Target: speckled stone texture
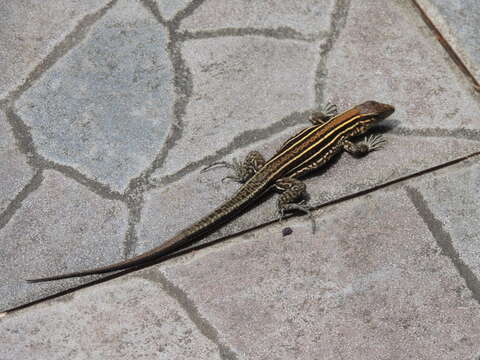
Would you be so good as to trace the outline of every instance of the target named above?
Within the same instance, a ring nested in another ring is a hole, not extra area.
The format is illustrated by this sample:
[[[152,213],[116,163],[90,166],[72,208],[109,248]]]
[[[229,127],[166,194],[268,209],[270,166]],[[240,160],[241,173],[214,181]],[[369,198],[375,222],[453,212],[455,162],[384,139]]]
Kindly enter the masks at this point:
[[[66,287],[59,282],[31,285],[22,280],[63,272],[69,272],[83,268],[95,266],[101,263],[105,264],[123,259],[123,239],[126,228],[126,207],[118,201],[103,199],[78,183],[54,171],[45,171],[36,189],[23,201],[15,214],[0,231],[0,238],[8,240],[3,243],[0,252],[0,261],[2,268],[0,275],[0,312],[12,307],[16,304],[30,302]],[[78,285],[83,279],[75,279],[67,281],[68,286]]]
[[[411,1],[351,0],[292,1],[140,0],[44,2],[0,0],[0,295],[0,359],[36,358],[269,359],[477,359],[480,355],[478,334],[480,297],[478,227],[480,135],[480,99],[470,80],[450,57]],[[309,125],[308,116],[330,99],[342,110],[370,99],[395,105],[395,113],[371,131],[386,138],[384,148],[357,159],[345,153],[305,179],[318,230],[312,236],[308,218],[295,218],[276,224],[276,194],[272,194],[244,214],[167,261],[139,271],[113,276],[100,275],[41,284],[28,284],[22,279],[88,269],[126,259],[155,247],[229,198],[240,185],[220,180],[230,172],[223,167],[201,172],[211,162],[244,158],[253,149],[270,158],[290,136]],[[432,20],[464,61],[477,40],[470,27],[477,8],[468,1],[417,0]],[[452,33],[441,24],[465,24]]]

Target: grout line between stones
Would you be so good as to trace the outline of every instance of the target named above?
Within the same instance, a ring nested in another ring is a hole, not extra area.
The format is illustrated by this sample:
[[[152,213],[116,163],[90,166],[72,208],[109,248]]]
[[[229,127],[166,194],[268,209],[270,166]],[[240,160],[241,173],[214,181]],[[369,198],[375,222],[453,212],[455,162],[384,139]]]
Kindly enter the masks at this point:
[[[416,0],[411,0],[414,7],[418,12],[423,20],[430,29],[434,34],[436,38],[444,48],[449,55],[453,62],[459,67],[462,72],[472,83],[474,89],[478,92],[480,92],[480,85],[476,78],[450,44],[444,37],[440,31],[426,13],[420,5]]]
[[[228,360],[234,360],[238,359],[237,354],[220,340],[220,335],[216,328],[207,321],[200,313],[195,304],[182,289],[169,280],[159,271],[151,271],[151,272],[139,274],[138,277],[160,284],[168,295],[177,301],[185,312],[191,321],[195,324],[197,328],[202,334],[204,336],[217,345],[221,359]]]
[[[10,220],[14,215],[19,208],[21,208],[23,201],[27,198],[29,194],[37,190],[40,186],[43,180],[43,171],[38,169],[37,169],[34,174],[30,180],[8,205],[4,211],[0,215],[0,229],[3,229]]]
[[[437,219],[430,209],[421,192],[415,188],[407,185],[406,190],[408,196],[431,233],[441,250],[443,255],[447,256],[451,261],[459,274],[464,280],[474,299],[480,304],[480,282],[479,280],[468,266],[462,260],[458,252],[454,247],[450,234],[445,230],[441,221]]]
[[[323,91],[324,83],[328,73],[327,64],[328,56],[346,23],[350,6],[350,0],[337,0],[331,18],[330,28],[326,37],[326,42],[320,45],[319,56],[319,63],[318,63],[315,75],[315,93],[316,105],[319,106],[325,101]]]
[[[150,177],[156,169],[162,166],[169,152],[174,146],[176,142],[181,136],[183,131],[182,120],[184,113],[192,92],[193,82],[191,78],[191,74],[182,57],[176,36],[178,24],[181,18],[178,18],[177,22],[172,21],[168,22],[164,20],[158,8],[157,4],[150,0],[142,0],[142,3],[156,19],[159,23],[166,27],[169,40],[167,44],[167,49],[173,69],[174,78],[173,79],[175,95],[175,101],[173,111],[173,116],[174,122],[170,128],[169,134],[149,167],[144,170],[139,176],[130,180],[126,193],[127,201],[129,208],[129,226],[125,237],[124,254],[127,258],[134,254],[138,239],[136,231],[136,227],[141,219],[141,210],[143,206],[143,193],[152,187],[150,183]],[[203,0],[201,1],[193,1],[187,8],[193,11]],[[184,14],[188,14],[187,10]]]
[[[260,36],[268,38],[272,38],[278,40],[293,40],[309,42],[317,41],[327,35],[325,34],[321,34],[317,36],[306,36],[289,27],[267,28],[262,29],[246,27],[244,28],[225,28],[213,30],[207,30],[193,31],[185,30],[178,33],[178,40],[181,41],[204,39],[223,37],[255,36]]]
[[[175,29],[178,29],[181,22],[183,20],[192,14],[199,6],[203,4],[205,0],[192,0],[188,5],[176,13],[172,20],[169,22],[174,25]]]
[[[50,160],[45,159],[43,156],[39,155],[35,148],[32,136],[28,127],[19,116],[15,112],[12,106],[8,106],[5,112],[7,120],[12,130],[18,148],[20,152],[26,155],[28,164],[34,169],[40,169],[45,170],[50,169],[58,171],[63,175],[83,185],[95,193],[104,198],[112,200],[124,200],[124,196],[120,193],[112,190],[107,186],[95,180],[91,179],[73,167],[56,163]]]
[[[191,163],[172,174],[166,175],[156,182],[155,187],[162,185],[162,186],[170,184],[180,179],[186,175],[200,168],[213,162],[217,161],[227,155],[231,154],[233,150],[239,150],[263,140],[265,140],[289,128],[293,127],[306,121],[307,116],[311,112],[307,111],[305,112],[295,112],[272,124],[265,128],[260,129],[248,130],[234,137],[232,141],[224,147],[216,151],[216,153],[205,157],[200,160]]]
[[[156,3],[152,0],[140,0],[142,4],[156,19],[160,24],[166,27],[167,27],[167,22],[163,17]]]

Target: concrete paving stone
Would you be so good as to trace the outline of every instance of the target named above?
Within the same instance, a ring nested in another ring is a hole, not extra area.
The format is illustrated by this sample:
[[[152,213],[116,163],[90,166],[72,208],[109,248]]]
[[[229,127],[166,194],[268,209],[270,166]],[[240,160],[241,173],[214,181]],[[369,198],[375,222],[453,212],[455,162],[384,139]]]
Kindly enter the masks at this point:
[[[243,359],[441,359],[472,359],[480,354],[480,308],[448,257],[443,256],[430,232],[403,189],[361,197],[317,212],[318,232],[312,235],[309,221],[304,218],[270,226],[163,264],[158,269],[179,293],[193,303],[198,314],[220,334],[219,339]],[[282,229],[289,225],[294,231],[289,237],[282,237]]]
[[[11,202],[18,194],[29,182],[32,178],[34,171],[28,166],[26,157],[16,147],[15,140],[12,132],[6,120],[6,117],[4,112],[0,110],[0,213],[4,211]]]
[[[309,204],[316,205],[380,185],[407,175],[414,174],[420,170],[435,166],[470,153],[479,144],[474,141],[445,137],[424,137],[391,135],[387,132],[384,136],[387,141],[383,149],[373,152],[362,158],[357,158],[344,154],[336,161],[322,171],[315,172],[305,180],[310,198]],[[144,199],[145,203],[141,217],[141,221],[137,228],[138,233],[137,254],[153,248],[214,209],[233,194],[240,184],[229,182],[222,183],[221,178],[232,172],[221,168],[202,173],[196,171],[166,186],[147,192]],[[277,218],[276,207],[277,196],[274,195],[223,227],[202,241],[207,242],[252,228]],[[242,160],[250,150],[258,150],[268,159],[280,148],[282,143],[306,125],[299,125],[283,131],[272,137],[235,151],[221,160],[231,161],[235,157]]]
[[[480,3],[476,0],[463,0],[459,1],[439,0],[417,0],[417,2],[455,51],[474,75],[478,82],[480,79],[480,37],[478,32],[478,28],[480,23]]]
[[[96,23],[86,38],[46,72],[36,84],[26,91],[16,104],[20,116],[31,129],[34,142],[40,154],[56,162],[71,166],[88,176],[101,182],[118,191],[125,190],[131,178],[137,176],[152,162],[162,145],[171,124],[174,98],[172,67],[166,50],[167,36],[165,28],[137,1],[121,0],[107,14]]]
[[[467,129],[480,130],[479,124],[480,103],[469,81],[453,62],[409,1],[395,1],[371,0],[366,2],[352,0],[346,23],[328,56],[326,68],[327,72],[325,79],[324,96],[343,106],[352,105],[370,99],[393,104],[396,108],[395,118],[401,121],[400,126],[409,129]]]
[[[314,81],[316,65],[318,61],[318,44],[289,40],[278,40],[255,36],[245,36],[185,41],[182,45],[182,55],[191,73],[193,84],[192,93],[183,118],[183,129],[181,137],[170,151],[163,167],[154,174],[154,178],[174,173],[187,165],[215,152],[231,143],[235,138],[248,131],[266,128],[294,112],[299,112],[315,107]]]
[[[157,5],[163,18],[167,20],[171,20],[176,14],[179,11],[186,7],[190,2],[189,0],[168,0],[170,1],[154,0]]]
[[[307,37],[315,37],[325,34],[329,29],[332,15],[335,5],[335,0],[323,0],[319,1],[309,0],[295,0],[289,1],[273,0],[252,2],[248,0],[239,0],[232,2],[226,2],[219,0],[207,0],[198,7],[193,14],[183,20],[181,26],[181,30],[200,31],[217,30],[227,28],[241,28],[272,29],[276,30],[283,29],[293,30],[302,34]]]
[[[29,284],[21,280],[66,272],[108,263],[122,259],[124,238],[128,223],[128,214],[125,205],[117,201],[103,199],[75,181],[64,177],[56,171],[45,171],[43,183],[26,198],[10,220],[0,231],[1,246],[0,251],[0,260],[2,270],[0,274],[0,312],[58,292],[66,287],[73,287],[87,280],[75,279],[63,282],[55,282],[40,284]]]
[[[58,298],[15,313],[9,314],[0,320],[0,345],[2,349],[1,360],[36,359],[166,359],[221,359],[218,346],[201,333],[190,319],[188,314],[177,302],[167,295],[162,286],[149,280],[137,278],[123,278]]]
[[[448,236],[450,242],[462,261],[469,267],[476,277],[480,279],[480,229],[479,225],[480,213],[479,205],[480,201],[480,161],[476,160],[471,166],[454,172],[448,172],[444,175],[433,177],[424,177],[422,182],[411,186],[419,192],[422,199],[419,211],[431,213],[436,222],[431,224],[436,228],[439,238]]]
[[[27,78],[29,73],[45,58],[62,39],[71,32],[83,17],[100,9],[107,4],[108,0],[72,0],[68,1],[44,0],[40,1],[30,0],[15,1],[1,0],[0,5],[0,55],[0,98],[6,96],[8,92],[24,82]]]

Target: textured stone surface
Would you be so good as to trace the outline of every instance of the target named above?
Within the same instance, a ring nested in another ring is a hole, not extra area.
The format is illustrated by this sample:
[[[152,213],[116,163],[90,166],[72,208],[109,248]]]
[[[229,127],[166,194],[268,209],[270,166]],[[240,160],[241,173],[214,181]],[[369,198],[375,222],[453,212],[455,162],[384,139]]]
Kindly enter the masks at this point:
[[[448,172],[442,176],[426,177],[420,184],[411,186],[420,192],[420,198],[419,210],[426,218],[431,217],[434,229],[439,239],[451,243],[452,250],[458,253],[461,260],[472,270],[476,277],[480,279],[480,211],[479,207],[480,201],[480,163],[477,159],[472,166],[463,168],[454,172]]]
[[[182,28],[192,31],[203,30],[215,30],[225,28],[245,28],[293,30],[307,36],[317,36],[328,31],[335,2],[331,0],[316,1],[312,0],[297,0],[285,1],[279,0],[255,2],[247,0],[239,0],[232,2],[227,2],[220,0],[206,0],[193,14],[182,21]]]
[[[396,112],[393,117],[399,121],[402,128],[415,129],[480,129],[480,121],[477,115],[480,111],[480,104],[473,91],[470,83],[456,66],[408,1],[394,1],[372,0],[367,2],[353,1],[349,10],[346,24],[329,54],[327,60],[324,96],[342,105],[351,105],[370,99],[390,103],[396,106]]]
[[[0,314],[0,358],[91,358],[354,359],[476,359],[479,355],[480,297],[478,231],[479,155],[429,174],[423,170],[480,151],[480,103],[469,82],[440,45],[410,1],[274,1],[252,2],[128,0],[94,3],[73,1],[62,3],[0,2],[0,73],[0,109],[8,109],[8,123],[0,112],[0,206],[10,204],[0,215],[0,312],[35,300],[42,303],[23,310]],[[243,158],[249,150],[259,150],[268,158],[293,133],[306,125],[309,111],[328,99],[336,102],[341,110],[370,98],[396,105],[396,112],[378,130],[389,140],[382,150],[357,159],[345,154],[306,180],[311,206],[338,199],[340,203],[316,211],[318,231],[312,236],[308,218],[265,226],[276,217],[275,195],[204,240],[232,237],[144,270],[78,291],[91,277],[40,284],[27,284],[18,280],[102,266],[150,249],[217,206],[238,189],[238,184],[220,182],[227,169],[199,170],[212,161]],[[30,166],[38,173],[33,178],[24,156],[15,149],[28,153]],[[44,298],[60,292],[71,292],[60,299]],[[235,238],[236,233],[257,226],[261,227]],[[375,188],[367,197],[355,193]],[[165,28],[160,18],[175,21]],[[346,201],[340,197],[356,195],[360,198]],[[414,174],[413,178],[399,183],[399,178]],[[397,183],[378,188],[390,180]]]
[[[0,319],[0,345],[2,349],[2,360],[33,359],[176,359],[220,359],[218,348],[198,330],[178,303],[167,295],[160,285],[144,279],[131,278],[127,281],[116,281],[80,291],[74,295],[67,295],[56,300],[27,309]]]
[[[278,40],[252,36],[187,41],[183,43],[182,54],[191,72],[193,84],[192,94],[183,119],[183,128],[182,135],[170,152],[163,167],[155,175],[170,174],[203,157],[214,154],[220,149],[231,144],[233,140],[246,132],[264,128],[293,113],[314,107],[314,77],[318,55],[318,44],[287,40]]]
[[[5,113],[0,110],[0,213],[4,211],[9,204],[31,179],[33,175],[33,170],[27,165],[26,158],[16,147],[15,140],[12,132],[6,120]]]
[[[2,245],[0,252],[0,261],[2,268],[0,275],[0,311],[29,302],[59,291],[66,286],[73,286],[86,280],[78,279],[40,284],[27,284],[21,280],[31,278],[82,269],[119,260],[123,255],[123,241],[127,223],[127,213],[124,205],[116,201],[102,199],[86,188],[54,171],[45,171],[43,182],[38,189],[31,193],[4,228],[0,232],[0,241]]]
[[[449,43],[455,51],[460,56],[467,66],[473,73],[477,80],[480,81],[480,38],[478,29],[480,22],[480,3],[476,0],[463,0],[459,1],[443,0],[416,0],[422,8]]]
[[[118,191],[124,190],[130,180],[151,164],[164,140],[171,122],[173,97],[172,68],[165,48],[167,40],[165,30],[143,6],[135,1],[120,1],[97,23],[84,41],[64,57],[21,97],[17,104],[19,116],[32,128],[33,138],[40,154],[54,161],[74,167],[88,176],[106,184]]]
[[[163,18],[167,20],[171,20],[176,14],[179,11],[186,7],[190,2],[189,0],[171,0],[167,1],[159,0],[155,0],[156,3],[161,13]]]
[[[480,325],[479,305],[473,298],[447,257],[442,255],[433,238],[403,190],[363,197],[317,213],[318,232],[312,236],[308,220],[287,222],[283,225],[293,227],[293,235],[282,237],[282,226],[275,225],[204,250],[196,255],[184,257],[161,267],[162,273],[195,304],[198,312],[222,335],[220,339],[245,358],[316,359],[361,358],[366,359],[473,359],[480,351],[477,329]]]
[[[25,81],[29,73],[41,62],[42,58],[49,54],[53,49],[77,24],[83,17],[96,11],[106,4],[107,0],[71,0],[67,1],[45,0],[40,1],[30,0],[15,1],[3,0],[0,3],[0,53],[0,98]]]

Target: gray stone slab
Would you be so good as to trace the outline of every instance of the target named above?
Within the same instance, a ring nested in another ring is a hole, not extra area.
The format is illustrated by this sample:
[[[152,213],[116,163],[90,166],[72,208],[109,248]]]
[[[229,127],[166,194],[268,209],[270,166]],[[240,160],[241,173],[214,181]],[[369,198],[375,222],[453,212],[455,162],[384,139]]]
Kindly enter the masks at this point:
[[[202,3],[194,13],[182,21],[181,29],[192,31],[205,31],[229,28],[242,28],[269,29],[293,31],[300,33],[307,37],[313,37],[325,34],[329,30],[331,18],[335,5],[335,1],[331,0],[316,1],[312,0],[294,0],[288,1],[276,0],[259,3],[246,0],[227,2],[220,0],[207,0]]]
[[[171,20],[176,14],[179,11],[186,7],[190,2],[189,0],[168,0],[170,1],[154,0],[157,5],[163,18],[167,20]]]
[[[476,130],[476,138],[479,139],[480,120],[477,115],[480,111],[480,104],[468,80],[453,62],[420,17],[409,1],[394,1],[372,0],[367,2],[352,1],[345,26],[340,31],[339,36],[328,55],[325,80],[324,96],[342,105],[352,105],[370,99],[393,104],[397,108],[393,118],[397,120],[401,128],[429,131],[433,133],[439,129],[449,130],[468,129]]]
[[[28,183],[31,179],[34,173],[32,169],[28,166],[26,157],[16,147],[15,140],[12,132],[6,120],[5,113],[0,110],[0,214],[4,211],[11,202]]]
[[[442,254],[430,232],[403,189],[366,196],[317,212],[318,232],[312,236],[309,221],[305,219],[291,221],[259,230],[164,264],[159,270],[179,293],[195,306],[195,310],[220,334],[220,340],[244,358],[309,359],[472,359],[479,354],[478,329],[480,325],[480,307],[448,258]],[[282,238],[282,229],[286,225],[293,229],[292,235]]]
[[[278,40],[255,36],[244,36],[197,40],[184,42],[181,49],[186,65],[190,70],[193,84],[192,92],[182,120],[182,132],[180,137],[172,148],[162,168],[154,174],[155,178],[174,173],[187,165],[230,145],[235,139],[249,131],[255,136],[254,130],[264,129],[292,113],[315,107],[315,71],[318,60],[318,44],[289,40]]]
[[[131,278],[127,281],[122,279],[84,290],[6,316],[0,319],[0,345],[2,349],[1,360],[34,359],[207,359],[222,359],[218,346],[199,330],[176,300],[171,299],[160,284],[142,278]]]
[[[20,116],[31,129],[33,139],[39,153],[50,160],[73,167],[86,175],[103,183],[118,191],[124,191],[131,178],[139,175],[152,162],[164,141],[172,120],[174,96],[172,67],[166,50],[167,36],[165,28],[137,1],[119,1],[108,13],[95,24],[86,38],[45,73],[38,82],[22,95],[16,105]]]
[[[127,227],[127,210],[124,204],[117,201],[103,199],[75,181],[66,178],[55,171],[45,171],[43,183],[27,197],[9,221],[0,231],[0,261],[2,270],[0,274],[0,312],[58,292],[86,281],[79,279],[40,284],[28,284],[22,280],[49,274],[61,273],[85,266],[90,267],[115,261],[122,259],[124,238]]]
[[[6,96],[8,92],[24,82],[28,76],[54,48],[58,44],[71,32],[82,18],[93,13],[107,4],[108,0],[74,0],[68,1],[44,0],[40,2],[32,0],[22,1],[7,1],[0,2],[0,52],[0,98]]]
[[[480,80],[480,37],[479,33],[480,15],[480,3],[476,0],[463,0],[459,1],[439,0],[416,0],[422,9],[439,30],[466,65],[474,75],[479,82]]]
[[[453,253],[470,269],[477,279],[480,278],[480,211],[479,207],[480,201],[480,160],[475,160],[471,166],[454,171],[447,171],[441,176],[435,176],[424,177],[420,183],[411,186],[416,190],[412,195],[417,201],[418,210],[426,219],[439,241],[444,243],[444,251]]]
[[[306,181],[311,205],[316,205],[374,187],[460,157],[471,152],[479,147],[478,142],[447,137],[430,137],[391,135],[386,132],[385,137],[387,141],[384,148],[360,159],[344,154],[323,171],[312,174]],[[138,238],[136,253],[141,253],[158,245],[180,230],[207,214],[231,196],[240,185],[232,183],[222,183],[220,179],[231,172],[224,169],[215,169],[202,173],[196,171],[169,185],[145,193],[144,206],[141,216],[141,221],[137,228]],[[240,217],[227,224],[204,240],[209,241],[237,233],[276,219],[276,204],[277,196],[272,196]],[[221,159],[231,161],[234,156],[242,160],[251,149],[259,151],[267,158],[273,155],[283,142],[303,127],[297,126],[283,131],[272,137],[237,150],[231,155]]]

